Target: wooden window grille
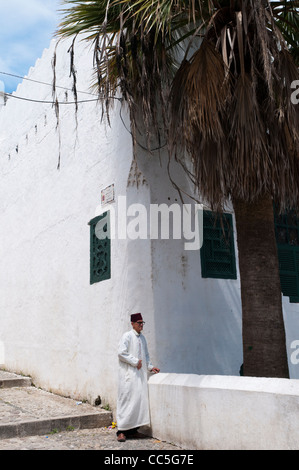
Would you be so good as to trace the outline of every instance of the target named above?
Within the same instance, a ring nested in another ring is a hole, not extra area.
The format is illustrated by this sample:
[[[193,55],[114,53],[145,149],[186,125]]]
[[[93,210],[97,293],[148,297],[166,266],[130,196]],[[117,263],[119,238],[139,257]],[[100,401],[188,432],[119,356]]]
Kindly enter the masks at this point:
[[[202,278],[237,279],[235,253],[233,231],[233,222],[231,214],[223,214],[219,216],[212,212],[208,211],[204,211],[203,216],[203,245],[201,249],[201,260]]]
[[[111,278],[111,250],[110,227],[110,212],[108,211],[93,219],[89,222],[90,228],[90,285]]]

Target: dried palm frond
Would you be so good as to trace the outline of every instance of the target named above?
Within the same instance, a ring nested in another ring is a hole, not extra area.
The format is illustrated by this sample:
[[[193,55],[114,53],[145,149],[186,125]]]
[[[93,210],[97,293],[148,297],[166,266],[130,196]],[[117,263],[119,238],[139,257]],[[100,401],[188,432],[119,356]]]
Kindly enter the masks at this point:
[[[170,11],[175,10],[178,18],[172,32],[170,32],[167,20],[162,24],[156,15],[154,22],[149,8],[153,2],[107,1],[85,1],[71,0],[63,3],[70,4],[70,8],[61,11],[67,16],[62,22],[57,33],[59,37],[68,37],[79,33],[88,33],[84,39],[94,43],[95,85],[100,98],[105,106],[106,114],[109,120],[109,110],[116,92],[119,89],[123,98],[129,107],[132,129],[133,139],[136,140],[136,128],[141,114],[144,121],[149,142],[150,133],[159,133],[157,118],[158,109],[166,109],[167,89],[177,66],[173,51],[177,50],[175,43],[180,39],[176,29],[189,23],[185,16],[185,9],[179,20],[178,1],[167,1],[160,4],[163,14],[167,19]],[[171,45],[171,50],[166,49]],[[159,101],[163,106],[158,106]]]
[[[221,117],[225,110],[230,96],[230,76],[223,65],[222,57],[209,41],[205,40],[190,61],[184,60],[174,80],[170,98],[172,106],[171,112],[170,145],[171,152],[176,152],[176,158],[180,160],[184,147],[193,158],[194,172],[198,187],[201,186],[201,194],[205,199],[208,195],[204,188],[209,187],[214,199],[219,197],[223,190],[219,188],[219,181],[222,181],[221,175],[226,173],[227,150],[227,144]],[[204,159],[196,157],[200,155],[205,155]]]
[[[218,10],[211,20],[204,39],[191,59],[184,61],[173,83],[171,95],[171,115],[170,140],[172,147],[177,149],[176,156],[181,159],[183,147],[192,156],[198,188],[214,209],[222,210],[228,196],[251,202],[264,194],[270,194],[278,201],[281,209],[291,206],[299,207],[299,107],[292,104],[290,97],[292,92],[291,83],[299,77],[291,52],[276,24],[269,2],[245,0]]]
[[[133,140],[136,144],[138,122],[143,122],[149,148],[151,134],[158,136],[162,129],[168,139],[168,145],[185,169],[189,166],[181,159],[185,149],[193,164],[192,178],[200,192],[213,207],[221,210],[228,197],[237,196],[252,201],[264,192],[269,192],[277,200],[280,207],[299,204],[298,152],[299,144],[298,108],[290,100],[292,82],[298,79],[298,1],[240,0],[105,0],[62,0],[69,7],[63,10],[65,17],[58,30],[59,37],[69,37],[83,32],[94,47],[96,88],[109,116],[109,108],[118,89],[129,108]]]

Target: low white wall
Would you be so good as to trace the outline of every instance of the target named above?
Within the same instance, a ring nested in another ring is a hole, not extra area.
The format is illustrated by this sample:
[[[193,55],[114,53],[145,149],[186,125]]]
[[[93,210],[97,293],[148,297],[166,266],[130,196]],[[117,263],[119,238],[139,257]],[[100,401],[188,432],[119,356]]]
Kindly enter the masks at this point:
[[[152,435],[156,438],[170,442],[189,450],[270,450],[275,449],[286,450],[299,448],[299,381],[294,379],[283,379],[219,376],[188,375],[182,374],[158,374],[149,378],[149,394],[150,398]]]

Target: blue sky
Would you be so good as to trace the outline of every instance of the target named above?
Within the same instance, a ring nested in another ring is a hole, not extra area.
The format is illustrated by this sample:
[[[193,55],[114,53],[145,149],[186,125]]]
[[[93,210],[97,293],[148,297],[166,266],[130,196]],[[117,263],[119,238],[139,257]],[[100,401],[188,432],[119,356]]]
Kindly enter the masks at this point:
[[[61,0],[0,0],[0,72],[4,72],[22,76],[27,75],[30,67],[35,65],[36,60],[41,56],[44,49],[48,47],[62,15],[58,11],[61,7]],[[4,82],[6,92],[10,93],[15,90],[20,80],[0,73],[0,81]]]

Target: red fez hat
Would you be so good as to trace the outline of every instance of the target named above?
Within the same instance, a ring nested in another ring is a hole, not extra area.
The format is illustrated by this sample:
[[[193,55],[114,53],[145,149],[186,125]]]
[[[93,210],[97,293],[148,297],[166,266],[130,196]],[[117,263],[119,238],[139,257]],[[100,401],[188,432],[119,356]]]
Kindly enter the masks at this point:
[[[131,322],[136,322],[140,320],[143,320],[141,313],[134,313],[136,314],[132,314],[131,317]]]

